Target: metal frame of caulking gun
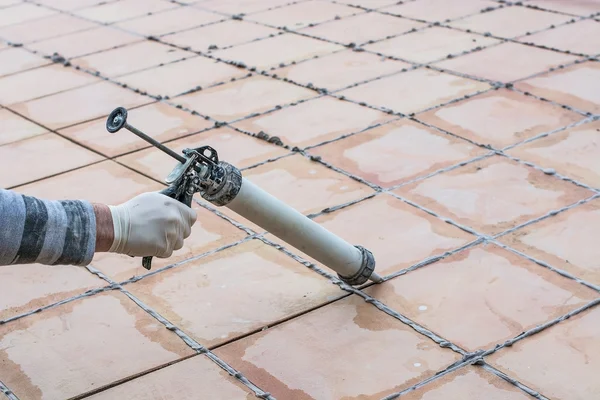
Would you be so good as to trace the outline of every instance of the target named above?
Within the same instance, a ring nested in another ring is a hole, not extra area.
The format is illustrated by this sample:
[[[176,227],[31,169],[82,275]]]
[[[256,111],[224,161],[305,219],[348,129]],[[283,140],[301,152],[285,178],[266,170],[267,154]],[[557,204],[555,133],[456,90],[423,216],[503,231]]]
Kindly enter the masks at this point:
[[[350,285],[360,285],[369,280],[378,283],[384,281],[375,271],[375,260],[373,254],[363,247],[351,245],[312,220],[245,179],[237,168],[218,159],[217,151],[208,146],[183,150],[183,157],[127,123],[127,110],[119,106],[108,116],[106,127],[109,132],[114,133],[124,128],[176,159],[179,163],[165,180],[169,187],[160,192],[190,206],[194,193],[200,193],[204,199],[217,206],[226,206],[238,214],[260,226],[270,233],[314,258],[336,272],[341,280]],[[144,257],[142,264],[147,270],[151,268],[151,257]]]

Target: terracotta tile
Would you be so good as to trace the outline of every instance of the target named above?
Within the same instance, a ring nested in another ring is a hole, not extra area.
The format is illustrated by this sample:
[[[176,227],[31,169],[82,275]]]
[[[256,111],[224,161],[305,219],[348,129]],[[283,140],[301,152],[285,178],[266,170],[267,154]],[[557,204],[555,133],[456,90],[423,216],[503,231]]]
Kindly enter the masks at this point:
[[[184,247],[174,252],[172,256],[166,259],[154,258],[152,264],[152,271],[173,264],[238,241],[247,236],[244,232],[220,217],[200,206],[193,204],[198,216],[197,220],[192,229],[192,233],[184,242]],[[134,276],[146,275],[148,271],[142,267],[142,258],[133,258],[128,256],[109,253],[98,253],[94,258],[91,264],[119,283]]]
[[[165,0],[120,0],[122,1],[103,3],[93,7],[89,7],[76,11],[75,14],[85,18],[104,23],[112,23],[141,16],[150,13],[154,13],[174,8],[178,5]]]
[[[23,3],[10,7],[4,8],[0,16],[0,26],[5,26],[17,24],[49,16],[56,14],[56,12],[44,7],[28,3]]]
[[[277,70],[277,75],[304,85],[311,84],[319,88],[325,88],[331,91],[338,90],[356,83],[400,71],[404,68],[409,68],[410,65],[402,62],[383,58],[364,52],[356,52],[347,50],[338,52]]]
[[[180,339],[123,294],[113,291],[65,304],[38,314],[0,326],[0,370],[3,382],[13,390],[18,397],[27,399],[68,398],[80,394],[193,353]]]
[[[512,149],[509,154],[534,163],[545,168],[553,168],[562,174],[596,188],[600,188],[600,166],[597,149],[600,144],[600,122],[595,122],[566,130]]]
[[[128,119],[132,125],[161,142],[174,139],[180,136],[188,135],[211,127],[213,124],[199,117],[166,104],[158,102],[137,108],[128,110]],[[74,126],[60,131],[60,133],[85,146],[93,149],[109,157],[112,157],[151,146],[149,144],[130,132],[122,131],[111,135],[106,129],[106,119],[102,118],[90,122]]]
[[[191,358],[117,386],[90,397],[89,400],[111,400],[119,398],[133,400],[193,400],[197,399],[199,387],[202,393],[205,398],[236,400],[251,400],[255,395],[247,388],[230,376],[215,363],[206,357],[197,356]]]
[[[50,133],[0,146],[0,186],[5,188],[22,184],[92,163],[101,159],[101,157],[54,134]]]
[[[98,82],[98,79],[90,75],[71,68],[67,68],[61,65],[52,65],[35,69],[5,77],[0,79],[0,102],[7,105],[25,101],[86,85]],[[33,82],[37,83],[34,85],[30,84]]]
[[[244,177],[292,207],[304,214],[317,213],[326,208],[341,204],[364,197],[373,192],[370,188],[343,175],[327,168],[300,155],[294,155],[244,171]]]
[[[420,124],[405,120],[399,120],[332,143],[309,150],[310,154],[320,156],[324,161],[382,187],[390,187],[450,166],[486,153],[486,151],[467,142],[437,132]]]
[[[504,380],[480,367],[472,366],[468,366],[448,374],[402,396],[407,400],[451,400],[470,399],[474,397],[489,400],[529,400],[531,397],[524,392]]]
[[[0,52],[0,76],[12,74],[30,69],[51,63],[49,61],[37,55],[31,53],[21,48],[9,48]]]
[[[600,387],[595,373],[600,367],[600,348],[597,338],[600,334],[598,320],[600,316],[600,309],[596,308],[571,318],[530,338],[517,343],[511,347],[494,354],[489,358],[492,363],[512,375],[519,377],[519,381],[533,388],[537,388],[550,398],[558,400],[595,398],[600,394]]]
[[[310,35],[341,43],[348,44],[352,43],[359,44],[374,40],[383,39],[388,36],[401,34],[415,28],[419,28],[427,25],[414,21],[372,12],[370,13],[362,13],[355,16],[349,16],[340,20],[336,20],[301,30],[301,32]]]
[[[253,42],[227,49],[214,52],[214,55],[222,59],[242,62],[248,66],[264,69],[290,63],[294,61],[300,61],[326,54],[343,49],[343,47],[331,43],[294,34],[288,33],[275,37]]]
[[[446,349],[442,349],[397,320],[383,313],[360,298],[353,296],[312,312],[268,330],[217,349],[215,353],[236,368],[243,371],[246,377],[259,386],[266,387],[274,397],[287,399],[335,399],[348,398],[377,399],[415,384],[459,359],[458,354]],[[368,362],[364,361],[368,354]]]
[[[442,68],[482,78],[498,81],[508,82],[527,77],[534,74],[540,73],[563,64],[575,61],[576,57],[534,47],[513,43],[506,43],[491,47],[480,51],[435,64]]]
[[[168,147],[179,153],[185,148],[195,148],[207,145],[213,147],[218,153],[219,159],[227,162],[239,168],[245,168],[267,160],[287,154],[288,152],[282,148],[226,127],[204,132],[192,136],[167,143]],[[177,162],[158,149],[152,148],[130,154],[118,159],[126,165],[158,180],[163,181],[175,166]]]
[[[100,72],[104,77],[114,77],[171,62],[189,57],[195,56],[194,53],[181,50],[153,41],[144,41],[115,49],[79,58],[72,60],[72,64],[88,70]]]
[[[387,275],[409,267],[426,259],[460,247],[475,239],[475,237],[389,195],[384,194],[376,197],[325,215],[318,216],[314,220],[333,233],[341,237],[350,243],[361,245],[373,252],[376,260],[376,271],[382,275]],[[288,248],[294,253],[316,264],[320,264],[304,253],[269,235],[268,238]],[[403,244],[399,249],[398,242]]]
[[[57,53],[67,58],[72,58],[103,51],[111,48],[128,44],[142,40],[141,37],[116,29],[109,27],[101,27],[37,42],[28,46],[30,49],[35,50],[47,55],[51,55]]]
[[[487,84],[425,69],[419,69],[401,73],[339,92],[339,94],[358,102],[365,102],[371,106],[382,107],[394,110],[395,112],[410,113],[418,112],[466,95],[475,93],[489,88]],[[399,96],[398,93],[410,93],[410,95]]]
[[[204,87],[219,83],[228,81],[232,78],[239,78],[246,75],[247,71],[229,65],[225,63],[216,62],[204,57],[200,56],[158,67],[122,76],[120,76],[117,80],[128,85],[130,87],[139,89],[155,95],[174,97],[197,87]],[[202,71],[201,75],[197,71]]]
[[[99,26],[92,22],[88,21],[65,14],[57,14],[50,16],[19,24],[6,26],[0,29],[0,36],[6,40],[16,43],[28,43],[51,38],[92,28]]]
[[[58,129],[108,115],[113,109],[119,106],[127,108],[153,102],[151,98],[142,96],[114,84],[102,81],[98,83],[22,103],[16,104],[11,108],[23,115],[51,129]]]
[[[234,20],[227,20],[227,21],[181,32],[172,35],[168,35],[161,38],[162,41],[184,47],[189,47],[193,50],[206,52],[212,45],[221,48],[237,45],[251,41],[255,39],[268,37],[280,33],[275,29],[249,22]]]
[[[231,14],[234,15],[243,13],[246,14],[262,11],[275,7],[283,6],[291,2],[289,0],[205,0],[195,6],[207,9],[221,13]]]
[[[207,346],[214,346],[253,331],[342,296],[346,293],[330,282],[276,249],[257,240],[253,240],[191,263],[139,281],[127,286],[128,290],[173,323],[181,328],[199,342]],[[264,286],[265,278],[269,280],[270,285]]]
[[[314,91],[306,89],[271,78],[260,76],[254,76],[250,78],[207,89],[177,98],[176,102],[196,111],[203,115],[207,115],[217,120],[232,121],[257,113],[268,111],[278,105],[282,105],[317,96]]]
[[[518,89],[530,92],[538,96],[545,98],[590,112],[596,113],[600,113],[600,70],[600,63],[596,62],[587,62],[579,65],[571,66],[562,70],[552,72],[515,84]]]
[[[528,255],[594,284],[600,285],[600,266],[597,261],[600,253],[595,240],[600,231],[600,200],[595,200],[519,230],[509,235],[500,238],[500,241]]]
[[[499,156],[495,156],[400,188],[397,193],[414,201],[418,204],[443,216],[487,234],[496,234],[532,219],[591,196],[592,192],[578,187],[572,184],[547,175],[540,171]]]
[[[0,0],[0,6],[2,7],[6,7],[15,5],[22,2],[20,1],[22,0]]]
[[[19,187],[16,191],[20,193],[44,199],[57,200],[72,200],[83,199],[91,202],[115,205],[122,203],[144,192],[162,190],[164,186],[111,161],[103,162],[72,171],[55,177]]]
[[[394,118],[385,113],[357,105],[353,103],[328,97],[322,97],[304,103],[250,119],[244,120],[234,124],[237,128],[254,133],[264,132],[270,136],[278,136],[284,144],[303,148],[309,145],[314,145],[337,138],[345,134],[358,132]]]
[[[588,303],[598,296],[596,292],[512,253],[493,245],[475,247],[387,282],[383,285],[376,285],[364,291],[403,315],[419,323],[466,350],[489,349],[528,330],[567,313]]]
[[[591,55],[600,53],[600,21],[592,20],[585,20],[576,23],[558,27],[557,28],[540,32],[522,39],[523,41],[535,43],[537,45],[544,46],[561,50]]]
[[[398,0],[336,0],[337,3],[359,6],[367,8],[371,8],[376,9],[387,6],[398,4]]]
[[[581,115],[562,108],[510,90],[499,89],[450,105],[418,115],[420,120],[478,143],[491,145],[497,148],[503,148],[507,146],[530,138],[542,133],[551,131],[583,119]]]
[[[493,1],[475,0],[462,0],[459,2],[454,2],[450,3],[445,0],[420,0],[407,2],[403,4],[386,7],[380,10],[381,11],[412,18],[420,19],[428,21],[444,21],[448,19],[454,19],[468,15],[475,14],[488,7],[497,7],[499,4]]]
[[[499,42],[498,40],[440,27],[433,27],[427,29],[400,36],[389,40],[385,40],[365,47],[368,50],[383,54],[400,58],[419,63],[427,63],[443,59],[450,55],[456,55],[473,49],[477,47],[483,47]]]
[[[47,132],[45,129],[5,109],[0,109],[0,146],[10,143],[40,135]]]
[[[103,2],[103,0],[36,0],[36,3],[42,4],[53,8],[67,11],[84,8],[97,5]]]
[[[267,25],[279,27],[285,26],[290,29],[296,29],[307,26],[310,24],[315,24],[354,14],[361,11],[344,5],[314,0],[309,0],[266,11],[260,12],[247,16],[246,19],[258,22]]]
[[[96,277],[84,268],[73,266],[50,266],[38,264],[29,264],[25,265],[13,265],[0,267],[0,289],[3,295],[0,301],[0,320],[4,320],[71,297],[81,294],[90,289],[107,285],[106,281]]]
[[[147,36],[158,36],[179,31],[222,20],[225,18],[219,15],[191,7],[180,7],[158,13],[129,20],[117,24],[115,25],[126,30]]]
[[[570,17],[565,15],[531,9],[524,7],[513,6],[497,9],[491,12],[488,12],[461,19],[450,24],[453,26],[462,29],[469,29],[476,32],[483,33],[490,33],[495,36],[510,38],[524,35],[529,32],[537,31],[549,28],[553,25],[559,24],[569,21]]]
[[[577,15],[590,15],[599,11],[598,1],[594,0],[567,1],[561,0],[533,0],[530,4],[551,10]]]

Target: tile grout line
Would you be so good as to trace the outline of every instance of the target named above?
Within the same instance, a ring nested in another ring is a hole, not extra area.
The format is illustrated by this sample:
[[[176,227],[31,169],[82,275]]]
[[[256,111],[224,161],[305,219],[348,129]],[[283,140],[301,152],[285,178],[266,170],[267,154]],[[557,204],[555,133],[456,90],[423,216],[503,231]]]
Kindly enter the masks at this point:
[[[551,400],[539,392],[523,384],[517,380],[508,376],[508,375],[493,367],[482,359],[481,358],[481,362],[477,364],[487,371],[493,374],[531,396],[539,400]]]
[[[7,399],[12,400],[19,400],[19,398],[1,381],[0,382],[0,393],[3,393],[6,397]]]

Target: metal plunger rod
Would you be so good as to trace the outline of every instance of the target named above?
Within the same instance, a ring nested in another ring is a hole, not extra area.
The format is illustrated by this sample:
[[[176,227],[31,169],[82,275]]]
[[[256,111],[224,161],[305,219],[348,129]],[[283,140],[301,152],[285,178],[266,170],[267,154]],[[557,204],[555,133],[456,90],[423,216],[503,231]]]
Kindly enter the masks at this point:
[[[162,144],[151,137],[145,134],[136,128],[132,126],[127,123],[125,123],[123,127],[136,135],[159,149],[174,158],[178,161],[183,164],[187,161],[186,158],[178,154],[172,150]]]

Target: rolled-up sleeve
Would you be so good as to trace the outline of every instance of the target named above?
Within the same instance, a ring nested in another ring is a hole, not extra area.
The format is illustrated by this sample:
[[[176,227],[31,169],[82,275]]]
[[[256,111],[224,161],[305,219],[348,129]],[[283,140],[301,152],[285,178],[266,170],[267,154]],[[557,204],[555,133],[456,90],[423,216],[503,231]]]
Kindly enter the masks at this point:
[[[90,203],[78,200],[58,201],[43,200],[19,194],[12,191],[0,189],[0,265],[39,263],[47,265],[77,265],[84,266],[90,263],[95,252],[96,230],[96,223],[94,211]]]

